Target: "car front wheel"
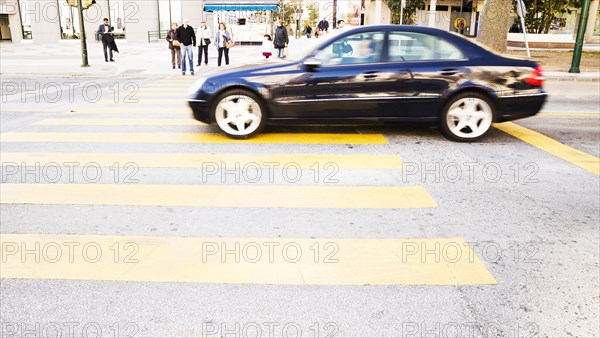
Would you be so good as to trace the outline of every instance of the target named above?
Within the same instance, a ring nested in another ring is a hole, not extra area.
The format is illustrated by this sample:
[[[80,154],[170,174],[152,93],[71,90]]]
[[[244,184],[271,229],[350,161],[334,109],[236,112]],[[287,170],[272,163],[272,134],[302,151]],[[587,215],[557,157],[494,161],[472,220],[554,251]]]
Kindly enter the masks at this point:
[[[461,142],[469,142],[477,140],[484,136],[488,132],[491,127],[494,115],[493,106],[487,98],[480,94],[471,92],[458,95],[450,100],[444,109],[441,119],[441,128],[442,132],[448,139]]]
[[[257,96],[252,92],[244,90],[233,90],[224,93],[219,96],[213,109],[214,119],[221,131],[231,138],[240,139],[245,139],[259,132],[264,126],[266,118],[265,111]]]

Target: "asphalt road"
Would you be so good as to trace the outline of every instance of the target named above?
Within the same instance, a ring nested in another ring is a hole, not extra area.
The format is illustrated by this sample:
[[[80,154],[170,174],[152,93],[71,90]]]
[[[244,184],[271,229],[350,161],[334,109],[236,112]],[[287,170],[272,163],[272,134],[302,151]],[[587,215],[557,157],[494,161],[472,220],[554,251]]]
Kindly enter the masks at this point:
[[[547,82],[550,99],[540,116],[498,126],[482,142],[467,144],[449,142],[436,130],[428,127],[324,126],[269,127],[265,133],[275,135],[252,142],[231,142],[217,136],[195,137],[215,133],[216,128],[194,123],[181,101],[193,78],[173,77],[135,77],[112,80],[87,78],[69,79],[3,78],[1,119],[2,191],[1,217],[2,249],[0,311],[2,336],[127,336],[146,337],[185,336],[270,337],[293,336],[479,337],[600,336],[599,262],[600,184],[597,168],[600,147],[599,82]],[[502,130],[525,132],[519,139]],[[22,98],[22,88],[35,89]]]

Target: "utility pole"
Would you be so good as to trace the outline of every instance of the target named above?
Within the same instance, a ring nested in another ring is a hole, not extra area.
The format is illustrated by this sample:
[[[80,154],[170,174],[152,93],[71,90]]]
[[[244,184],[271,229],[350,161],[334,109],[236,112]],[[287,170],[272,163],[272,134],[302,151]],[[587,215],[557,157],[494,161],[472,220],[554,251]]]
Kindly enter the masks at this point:
[[[337,23],[337,0],[333,0],[333,13],[332,26],[335,30]]]
[[[588,19],[590,4],[590,0],[583,0],[581,13],[578,28],[575,46],[574,49],[571,67],[568,72],[571,73],[580,73],[580,69],[579,69],[585,33]]]
[[[82,55],[82,63],[81,67],[89,67],[87,51],[87,47],[85,29],[84,21],[83,10],[82,0],[77,0],[77,6],[80,26],[80,30],[81,34],[80,35]]]

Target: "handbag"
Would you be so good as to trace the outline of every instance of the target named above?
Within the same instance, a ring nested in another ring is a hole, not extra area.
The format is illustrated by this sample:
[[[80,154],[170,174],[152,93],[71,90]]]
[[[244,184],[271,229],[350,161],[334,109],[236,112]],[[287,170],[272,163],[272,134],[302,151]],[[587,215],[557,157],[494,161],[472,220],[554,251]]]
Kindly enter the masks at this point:
[[[180,45],[181,45],[179,41],[175,39],[175,40],[172,41],[173,48],[174,47],[180,47]]]
[[[208,46],[209,45],[211,44],[211,40],[207,38],[204,39],[204,44]]]
[[[226,41],[225,47],[229,49],[230,48],[234,47],[235,46],[235,42],[231,41],[233,40],[230,40]]]

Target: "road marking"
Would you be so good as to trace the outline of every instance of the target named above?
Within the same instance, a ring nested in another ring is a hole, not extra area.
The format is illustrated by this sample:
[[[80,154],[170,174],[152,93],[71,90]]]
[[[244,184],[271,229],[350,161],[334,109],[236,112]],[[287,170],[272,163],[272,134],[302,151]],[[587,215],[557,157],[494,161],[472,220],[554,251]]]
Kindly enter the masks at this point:
[[[186,119],[167,118],[139,119],[126,118],[118,119],[96,118],[98,119],[88,118],[51,118],[38,121],[32,124],[35,125],[76,125],[99,126],[191,126],[204,125],[204,123],[197,121],[190,117]]]
[[[45,113],[60,112],[64,110],[64,108],[63,107],[59,107],[55,109],[17,109],[1,107],[0,110],[3,113]]]
[[[220,134],[210,133],[109,133],[91,132],[87,133],[81,132],[64,133],[44,132],[10,132],[0,134],[0,142],[54,142],[77,143],[188,143],[192,144],[203,143],[224,143],[247,144],[387,144],[386,138],[381,134],[342,134],[298,133],[282,133],[260,134],[246,140],[235,140]]]
[[[103,106],[73,108],[66,112],[70,113],[93,114],[93,113],[110,114],[168,114],[175,113],[182,114],[184,113],[190,115],[191,113],[191,109],[185,106],[167,107],[142,107],[138,105],[134,106],[113,106],[109,107]]]
[[[179,99],[184,100],[188,97],[187,96],[185,92],[181,93],[165,92],[161,90],[161,91],[152,92],[143,90],[130,97],[130,99],[136,99],[141,97],[158,98],[181,98]]]
[[[542,134],[516,124],[512,122],[506,122],[493,125],[497,128],[540,149],[546,152],[573,164],[592,173],[600,176],[600,158],[593,156],[581,151],[563,144]]]
[[[320,238],[227,238],[76,235],[22,234],[2,234],[2,278],[153,282],[178,282],[224,284],[328,285],[416,285],[439,286],[486,285],[498,284],[495,279],[464,238],[416,239],[342,239]]]
[[[558,117],[600,117],[600,113],[553,113],[547,112],[549,113],[540,113],[536,114],[539,116]]]
[[[297,165],[303,168],[310,168],[316,165],[320,168],[324,168],[329,165],[342,169],[403,169],[403,163],[398,155],[352,155],[330,154],[255,154],[242,153],[234,154],[177,153],[44,153],[0,152],[0,156],[3,166],[14,165],[24,165],[33,167],[37,164],[42,166],[51,163],[62,165],[66,163],[77,163],[81,165],[95,163],[103,167],[112,167],[116,163],[121,166],[132,163],[139,167],[160,168],[195,168],[202,167],[208,170],[218,166],[227,168],[244,167],[249,165],[264,168],[276,168],[281,169],[284,165],[291,164]]]
[[[146,98],[142,98],[136,99],[134,96],[125,102],[118,100],[117,101],[113,100],[100,100],[95,104],[106,105],[136,105],[153,104],[176,105],[183,105],[187,104],[184,98],[179,98],[175,99],[171,98],[156,99]],[[138,102],[130,102],[136,100]]]
[[[380,208],[384,209],[393,208],[403,209],[410,208],[434,208],[438,205],[422,186],[305,186],[287,185],[283,186],[261,185],[157,185],[135,184],[14,184],[4,183],[0,188],[1,193],[0,200],[2,204],[95,205],[146,206],[218,207],[233,208],[348,208],[367,209]]]

